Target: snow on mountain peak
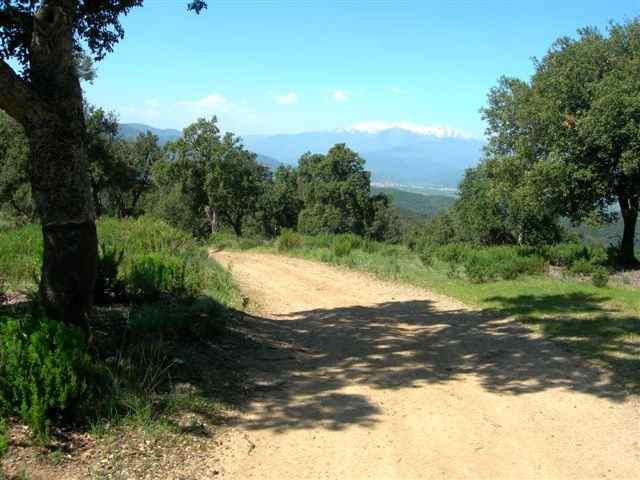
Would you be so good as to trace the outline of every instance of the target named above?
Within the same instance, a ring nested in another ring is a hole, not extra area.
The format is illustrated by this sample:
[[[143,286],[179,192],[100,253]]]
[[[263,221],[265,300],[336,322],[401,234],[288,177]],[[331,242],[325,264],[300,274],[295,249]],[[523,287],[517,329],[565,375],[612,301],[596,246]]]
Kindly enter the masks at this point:
[[[440,138],[456,138],[467,139],[472,137],[463,132],[444,125],[421,125],[408,122],[391,123],[379,121],[372,121],[370,122],[364,122],[356,123],[343,131],[353,133],[363,133],[376,134],[386,130],[397,129],[403,130],[417,134],[423,135],[434,136]]]

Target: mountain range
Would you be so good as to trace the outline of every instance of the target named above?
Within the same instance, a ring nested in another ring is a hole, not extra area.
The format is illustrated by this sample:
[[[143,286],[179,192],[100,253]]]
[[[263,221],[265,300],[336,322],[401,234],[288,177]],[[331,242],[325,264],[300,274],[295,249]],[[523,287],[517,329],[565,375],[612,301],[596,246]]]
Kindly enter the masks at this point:
[[[409,124],[386,125],[376,124],[360,124],[348,129],[287,134],[265,135],[248,135],[243,137],[243,143],[250,150],[258,154],[258,160],[273,169],[281,163],[295,165],[300,156],[306,152],[325,153],[336,143],[345,143],[360,154],[366,161],[366,169],[371,171],[374,182],[387,182],[404,185],[432,185],[455,187],[461,179],[465,170],[478,162],[482,154],[483,141],[462,135],[456,131],[445,127],[417,128]],[[135,137],[138,133],[150,130],[159,137],[162,143],[180,137],[180,131],[170,129],[159,129],[141,124],[121,124],[121,135],[125,138]]]

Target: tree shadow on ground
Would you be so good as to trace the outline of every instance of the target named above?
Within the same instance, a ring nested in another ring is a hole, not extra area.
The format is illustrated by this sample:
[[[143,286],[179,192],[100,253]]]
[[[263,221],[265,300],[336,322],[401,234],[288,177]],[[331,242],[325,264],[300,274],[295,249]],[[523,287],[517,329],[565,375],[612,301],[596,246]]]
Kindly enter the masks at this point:
[[[362,395],[351,394],[345,387],[355,384],[375,389],[406,389],[446,383],[471,375],[489,392],[511,395],[519,395],[560,388],[621,402],[639,388],[640,354],[637,343],[624,343],[624,331],[640,332],[640,319],[629,317],[608,318],[602,297],[584,295],[536,297],[526,296],[501,300],[503,307],[488,311],[448,310],[436,309],[430,301],[387,302],[372,306],[360,306],[302,311],[280,318],[247,317],[247,327],[273,344],[273,359],[247,354],[244,367],[286,383],[272,382],[277,386],[257,393],[257,400],[243,406],[251,414],[250,429],[271,429],[280,432],[290,429],[323,428],[338,430],[354,425],[371,426],[381,412]],[[572,342],[557,343],[533,334],[531,329],[510,317],[514,313],[526,313],[527,309],[541,310],[541,305],[548,305],[548,311],[569,313],[561,318],[538,320],[543,332],[553,339],[571,335],[584,340],[613,371],[608,371],[584,360],[564,345],[574,346]],[[600,315],[589,321],[590,331],[581,327],[585,320],[578,316],[584,313]],[[598,334],[609,331],[605,341],[591,339],[591,333]],[[291,348],[297,351],[293,359],[285,354]]]

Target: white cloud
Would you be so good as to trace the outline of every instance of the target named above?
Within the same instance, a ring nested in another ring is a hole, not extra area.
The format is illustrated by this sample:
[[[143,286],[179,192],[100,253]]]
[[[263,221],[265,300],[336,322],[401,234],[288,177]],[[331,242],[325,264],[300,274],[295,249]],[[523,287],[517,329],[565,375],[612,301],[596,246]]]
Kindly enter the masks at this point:
[[[357,123],[349,127],[347,131],[367,133],[375,134],[385,130],[398,129],[409,131],[417,134],[433,136],[441,138],[471,138],[471,136],[461,131],[445,125],[422,125],[409,122],[397,122],[397,123],[378,121],[370,121]]]
[[[397,87],[391,87],[390,90],[393,94],[401,94],[403,90]]]
[[[221,94],[217,93],[213,93],[203,98],[192,101],[180,101],[176,103],[181,106],[192,107],[190,108],[206,111],[220,110],[224,111],[228,110],[230,103],[228,99]]]
[[[345,101],[349,97],[349,93],[343,90],[335,90],[332,95],[335,100],[339,102]]]
[[[294,92],[289,92],[283,95],[273,95],[274,100],[279,104],[284,105],[289,105],[294,104],[298,102],[299,98],[298,94]]]
[[[146,107],[155,109],[156,108],[160,107],[160,103],[158,100],[154,99],[148,99],[143,102]]]

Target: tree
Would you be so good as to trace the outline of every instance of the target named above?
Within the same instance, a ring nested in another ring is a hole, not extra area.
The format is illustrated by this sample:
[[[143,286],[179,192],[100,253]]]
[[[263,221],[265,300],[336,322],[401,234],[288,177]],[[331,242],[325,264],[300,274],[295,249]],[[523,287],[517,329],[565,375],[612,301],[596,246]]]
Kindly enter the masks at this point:
[[[577,39],[564,37],[557,40],[542,60],[536,62],[536,70],[530,81],[526,83],[511,79],[502,79],[498,87],[489,94],[489,105],[483,112],[489,126],[489,155],[514,157],[531,171],[529,186],[534,195],[550,209],[577,222],[596,214],[605,219],[616,202],[625,225],[618,258],[625,265],[637,264],[634,249],[635,230],[640,202],[640,20],[634,20],[623,24],[612,24],[605,36],[592,27],[579,30]]]
[[[41,298],[50,315],[84,327],[92,304],[92,294],[96,271],[97,241],[94,206],[86,151],[82,93],[79,82],[78,54],[84,44],[98,61],[103,58],[124,35],[119,16],[142,4],[142,0],[1,0],[0,5],[0,107],[23,126],[29,143],[29,174],[32,193],[42,224],[44,251],[40,289]],[[197,13],[207,6],[203,0],[192,0],[187,7]],[[21,69],[16,72],[6,60],[13,60]]]
[[[231,226],[237,235],[242,235],[243,223],[247,216],[256,213],[260,201],[271,178],[268,169],[256,162],[256,155],[246,150],[237,137],[230,133],[222,135],[217,125],[217,120],[214,116],[211,120],[200,119],[185,129],[182,138],[167,145],[167,158],[157,164],[153,176],[158,188],[155,194],[157,212],[171,223],[199,235],[215,232],[219,222]]]
[[[370,173],[364,170],[364,160],[355,152],[347,148],[345,144],[336,144],[326,155],[306,153],[300,158],[298,171],[300,191],[305,206],[299,215],[299,228],[304,232],[313,234],[324,233],[353,233],[361,235],[365,233],[365,221],[370,193]]]
[[[400,242],[402,235],[400,221],[396,211],[391,206],[391,201],[387,194],[380,194],[374,195],[369,198],[367,204],[365,220],[365,237],[381,242],[384,241],[395,243]]]
[[[303,207],[303,203],[298,188],[298,171],[295,167],[281,165],[276,169],[273,179],[273,185],[270,192],[268,215],[272,220],[273,226],[273,234],[277,234],[283,229],[294,229],[297,227],[299,214]]]
[[[7,115],[0,111],[0,208],[6,211],[15,218],[21,221],[31,221],[36,217],[28,179],[28,143],[22,127]]]
[[[238,139],[228,132],[223,139],[218,157],[209,165],[205,186],[209,207],[214,210],[225,223],[233,228],[236,235],[242,236],[243,223],[246,217],[257,211],[259,202],[263,195],[265,186],[271,179],[271,175],[267,167],[259,164],[256,160],[256,154],[245,150]]]

